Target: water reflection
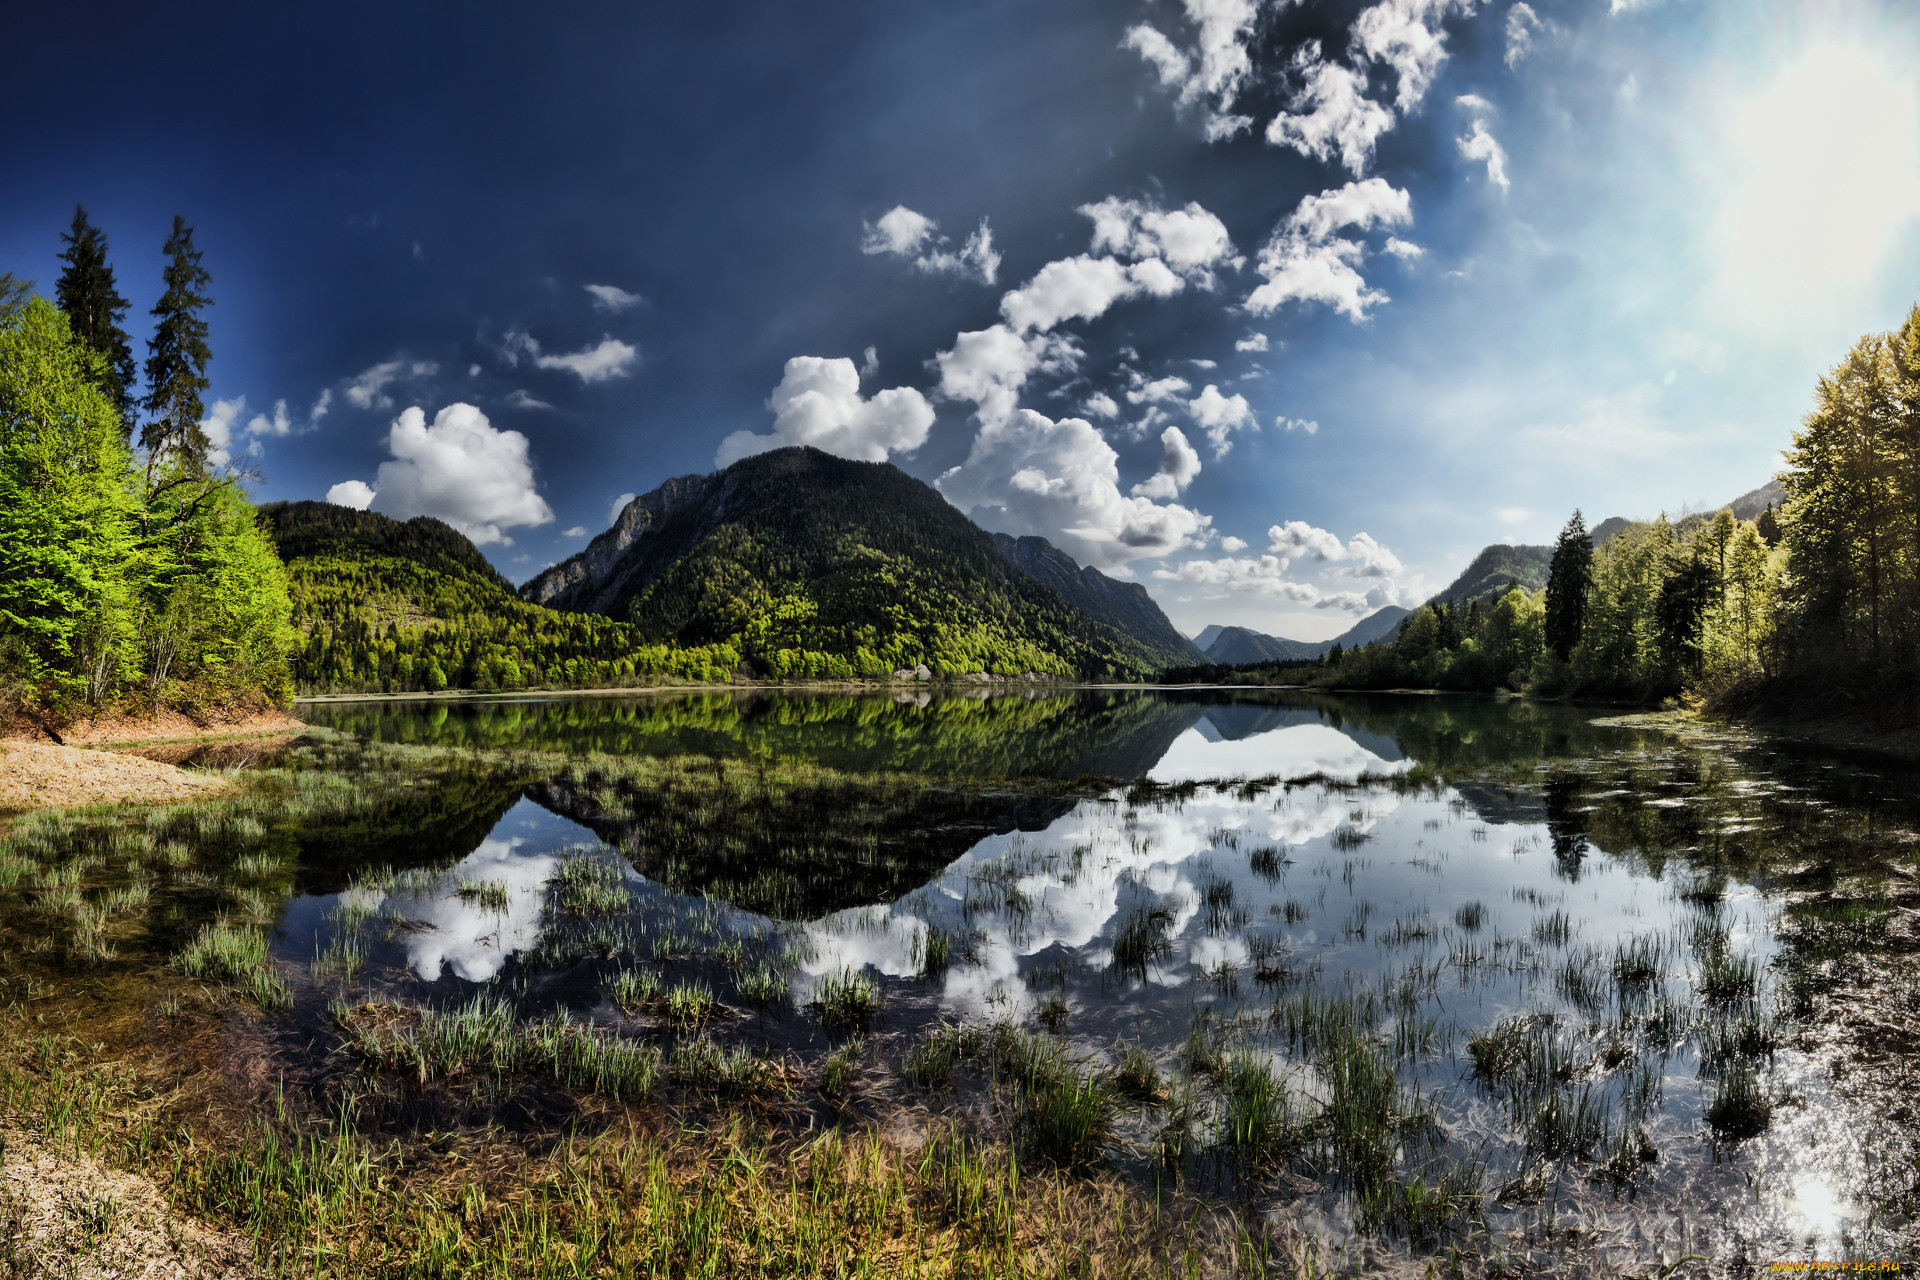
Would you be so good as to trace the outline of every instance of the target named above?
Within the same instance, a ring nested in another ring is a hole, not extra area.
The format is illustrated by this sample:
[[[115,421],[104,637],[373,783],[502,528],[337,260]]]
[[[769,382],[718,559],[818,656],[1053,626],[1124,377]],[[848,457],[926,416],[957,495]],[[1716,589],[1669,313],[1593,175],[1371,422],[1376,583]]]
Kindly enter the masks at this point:
[[[338,942],[345,915],[383,921],[387,960],[421,983],[476,982],[580,962],[690,964],[730,981],[710,958],[730,938],[778,939],[793,1005],[830,974],[859,969],[893,980],[896,1027],[942,1018],[1051,1016],[1083,1047],[1142,1043],[1170,1068],[1193,1026],[1220,1028],[1280,1063],[1301,1088],[1319,1089],[1312,1065],[1279,1030],[1308,995],[1359,1002],[1394,1041],[1396,1073],[1510,1199],[1490,1216],[1547,1203],[1615,1237],[1623,1259],[1700,1246],[1686,1219],[1710,1219],[1714,1249],[1833,1247],[1861,1231],[1861,1114],[1787,1028],[1818,1005],[1804,956],[1831,959],[1825,916],[1782,927],[1782,893],[1825,893],[1903,839],[1912,804],[1899,785],[1869,771],[1801,767],[1758,744],[1696,749],[1643,730],[1590,724],[1578,710],[1450,699],[1344,700],[1265,694],[918,700],[710,698],[604,709],[564,703],[434,712],[456,741],[643,752],[707,749],[726,759],[797,758],[828,767],[1057,777],[1090,771],[1136,781],[1026,807],[986,835],[950,805],[916,811],[897,835],[934,859],[862,905],[775,918],[738,907],[739,868],[708,882],[713,898],[674,893],[606,851],[626,895],[620,920],[595,919],[592,946],[576,945],[583,924],[559,911],[550,880],[579,847],[641,849],[642,823],[577,779],[536,782],[485,835],[427,873],[297,902],[287,917],[286,954],[319,956]],[[1607,1131],[1580,1159],[1538,1156],[1540,1113],[1468,1047],[1499,1032],[1559,1064],[1546,1093],[1591,1102]],[[1710,1116],[1728,1078],[1747,1071],[1777,1104],[1773,1127],[1734,1147]],[[389,707],[355,722],[373,737],[429,733]],[[874,855],[847,845],[845,881],[861,879]],[[1629,1192],[1641,1206],[1629,1229],[1606,1217]],[[926,961],[935,937],[952,950],[944,969]],[[1850,905],[1831,928],[1863,929]],[[687,945],[696,916],[708,949]]]

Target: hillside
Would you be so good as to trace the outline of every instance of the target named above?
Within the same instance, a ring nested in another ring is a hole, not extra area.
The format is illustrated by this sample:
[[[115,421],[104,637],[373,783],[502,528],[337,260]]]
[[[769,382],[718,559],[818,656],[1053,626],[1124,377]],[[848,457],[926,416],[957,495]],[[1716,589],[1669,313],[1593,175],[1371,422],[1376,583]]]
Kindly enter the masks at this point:
[[[1243,665],[1264,662],[1307,660],[1316,658],[1330,646],[1332,642],[1302,642],[1268,635],[1243,627],[1229,626],[1221,628],[1205,652],[1205,660],[1220,665]]]
[[[402,521],[314,501],[263,506],[262,517],[288,570],[298,644],[291,663],[299,692],[389,692],[511,689],[535,685],[587,687],[646,682],[666,675],[694,680],[731,674],[738,656],[711,650],[678,651],[653,643],[629,625],[589,615],[568,615],[524,603],[465,536],[433,518]]]
[[[556,609],[628,620],[650,641],[682,647],[725,646],[755,673],[774,677],[878,675],[924,663],[938,676],[978,672],[1111,676],[1142,674],[1159,666],[1150,648],[1096,621],[1010,562],[993,540],[930,487],[888,464],[847,461],[810,448],[788,448],[755,455],[711,475],[679,477],[629,504],[612,527],[575,556],[521,586],[522,600]]]
[[[1153,668],[1205,660],[1201,649],[1177,630],[1141,584],[1118,581],[1089,566],[1082,567],[1044,538],[1031,536],[1018,538],[995,532],[993,542],[1010,563],[1035,580],[1057,592],[1094,621],[1118,633],[1117,645],[1142,649]]]
[[[1546,583],[1553,550],[1551,546],[1495,544],[1484,548],[1450,585],[1432,597],[1433,602],[1466,604],[1475,599],[1483,600],[1499,596],[1516,583],[1530,591],[1542,590]]]

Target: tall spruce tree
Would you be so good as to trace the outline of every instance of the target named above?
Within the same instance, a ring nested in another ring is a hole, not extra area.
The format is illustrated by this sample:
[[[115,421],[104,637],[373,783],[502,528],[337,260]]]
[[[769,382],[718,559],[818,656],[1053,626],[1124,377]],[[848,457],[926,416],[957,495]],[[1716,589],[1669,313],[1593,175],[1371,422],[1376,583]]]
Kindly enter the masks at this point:
[[[201,252],[193,245],[193,229],[177,214],[163,250],[170,260],[162,272],[166,290],[150,312],[158,320],[144,371],[149,391],[142,405],[152,417],[142,430],[141,443],[149,452],[149,478],[162,458],[170,457],[193,471],[204,471],[210,443],[199,425],[205,411],[202,396],[210,384],[206,373],[211,354],[207,343],[208,325],[200,312],[212,303],[205,291],[212,277],[201,265]]]
[[[1546,593],[1544,627],[1546,646],[1562,661],[1566,661],[1579,641],[1584,629],[1588,594],[1592,576],[1593,545],[1580,510],[1576,510],[1558,537],[1550,565]]]
[[[56,285],[56,303],[67,317],[73,335],[106,359],[106,373],[101,387],[115,406],[123,422],[123,435],[131,439],[137,407],[132,391],[136,370],[129,337],[121,326],[130,303],[118,293],[114,273],[108,261],[108,243],[105,234],[90,223],[84,207],[77,204],[71,228],[60,237],[67,248],[58,256],[67,265]]]

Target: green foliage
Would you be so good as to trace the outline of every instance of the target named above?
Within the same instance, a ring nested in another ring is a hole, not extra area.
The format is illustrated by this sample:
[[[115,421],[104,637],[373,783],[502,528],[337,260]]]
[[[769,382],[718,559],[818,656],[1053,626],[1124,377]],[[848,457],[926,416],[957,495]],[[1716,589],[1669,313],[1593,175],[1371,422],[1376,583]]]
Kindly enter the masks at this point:
[[[1593,546],[1580,511],[1576,510],[1557,539],[1549,572],[1545,604],[1545,643],[1559,661],[1566,661],[1583,634],[1592,569]]]
[[[71,229],[60,237],[67,247],[59,256],[66,265],[56,286],[56,302],[67,317],[75,338],[103,357],[100,385],[122,419],[123,434],[130,439],[136,413],[132,389],[136,372],[130,341],[122,325],[129,303],[117,290],[114,273],[107,260],[108,244],[105,234],[90,224],[83,206],[76,206]]]

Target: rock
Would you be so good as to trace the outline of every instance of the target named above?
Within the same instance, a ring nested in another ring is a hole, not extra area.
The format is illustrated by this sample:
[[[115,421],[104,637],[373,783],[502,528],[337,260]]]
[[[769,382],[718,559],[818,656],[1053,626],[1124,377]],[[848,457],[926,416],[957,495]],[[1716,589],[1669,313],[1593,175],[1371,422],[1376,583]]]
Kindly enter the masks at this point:
[[[913,671],[912,675],[914,679],[924,681],[929,680],[933,677],[930,669],[923,663],[916,666]]]

